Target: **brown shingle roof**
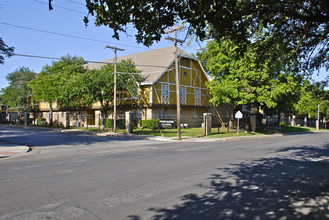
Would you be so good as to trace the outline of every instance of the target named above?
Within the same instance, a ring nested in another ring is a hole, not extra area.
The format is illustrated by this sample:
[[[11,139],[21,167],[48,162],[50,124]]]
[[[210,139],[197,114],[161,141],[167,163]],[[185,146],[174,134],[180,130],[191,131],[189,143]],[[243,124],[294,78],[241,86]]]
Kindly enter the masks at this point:
[[[124,56],[118,57],[118,61],[123,60],[132,59],[136,66],[136,69],[141,70],[140,76],[144,79],[142,84],[151,84],[156,82],[162,75],[174,62],[174,58],[175,46],[171,46],[167,47],[143,52]],[[108,59],[97,63],[93,63],[85,65],[88,69],[97,69],[106,64],[104,63],[113,63],[114,59]],[[195,59],[193,56],[178,48],[178,53],[185,56]]]

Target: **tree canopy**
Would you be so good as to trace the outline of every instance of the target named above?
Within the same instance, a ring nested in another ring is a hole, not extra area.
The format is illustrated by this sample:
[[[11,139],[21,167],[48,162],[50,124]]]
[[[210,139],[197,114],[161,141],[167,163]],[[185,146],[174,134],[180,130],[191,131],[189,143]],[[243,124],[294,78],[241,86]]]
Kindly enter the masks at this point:
[[[53,61],[50,65],[48,64],[44,66],[38,76],[28,84],[33,92],[33,100],[37,102],[43,101],[49,104],[50,108],[50,124],[52,124],[52,120],[53,104],[56,102],[58,106],[64,108],[70,106],[77,108],[81,107],[81,103],[87,103],[80,95],[83,93],[78,92],[78,96],[72,94],[76,91],[75,88],[80,88],[79,82],[75,84],[77,85],[72,85],[72,81],[80,78],[80,73],[84,73],[85,69],[81,66],[86,63],[81,57],[67,55],[60,58],[62,59],[57,61]],[[71,96],[66,95],[70,94]]]
[[[6,45],[2,38],[0,36],[0,64],[3,64],[4,62],[4,55],[8,57],[12,56],[14,51],[14,47],[10,47]]]
[[[14,72],[10,73],[7,74],[6,78],[9,82],[9,86],[1,89],[1,99],[3,103],[4,104],[13,108],[17,109],[17,111],[29,109],[31,102],[32,91],[28,86],[28,82],[35,78],[35,74],[33,71],[26,67],[19,67],[21,68],[17,68]]]
[[[107,64],[98,69],[91,70],[87,72],[86,77],[88,78],[88,82],[89,90],[92,94],[94,100],[99,102],[101,106],[102,125],[105,125],[105,119],[107,115],[110,110],[114,95],[114,64]],[[117,72],[125,73],[127,74],[117,74],[117,92],[128,92],[132,98],[137,95],[137,90],[138,86],[137,84],[140,80],[139,75],[128,73],[135,73],[139,72],[135,67],[132,60],[122,60],[117,63]]]
[[[220,40],[224,37],[231,39],[244,51],[249,41],[253,41],[256,33],[262,29],[269,36],[267,44],[258,44],[259,54],[263,54],[270,50],[274,51],[282,48],[289,49],[284,51],[280,50],[281,55],[288,52],[291,56],[297,56],[303,64],[303,69],[313,70],[323,67],[329,68],[328,56],[329,30],[329,4],[327,0],[257,0],[253,1],[247,0],[218,0],[204,1],[200,0],[184,1],[166,0],[168,1],[150,0],[135,1],[127,0],[116,1],[112,0],[86,0],[86,6],[90,15],[95,16],[95,24],[99,26],[104,25],[114,30],[114,38],[119,39],[119,32],[127,33],[127,27],[130,23],[137,30],[136,41],[150,47],[154,41],[159,41],[166,30],[176,24],[184,22],[188,25],[188,35],[197,36],[199,40],[210,39]],[[272,47],[272,43],[282,45],[278,48]],[[88,15],[83,20],[88,24]],[[50,10],[52,0],[49,0]]]
[[[317,118],[318,108],[318,106],[322,101],[327,100],[329,101],[329,91],[324,90],[324,88],[325,84],[317,82],[318,83],[313,83],[307,80],[303,83],[303,87],[301,88],[299,101],[295,103],[295,105],[296,113],[302,115],[309,115],[314,118]],[[321,105],[320,111],[327,119],[329,116],[329,102],[325,102]]]
[[[87,62],[81,57],[68,55],[61,57],[60,61],[54,61],[49,65],[44,66],[38,77],[29,83],[29,85],[32,89],[35,101],[44,101],[49,103],[51,113],[55,102],[58,108],[75,110],[80,112],[91,107],[94,102],[99,101],[101,105],[101,112],[104,117],[110,109],[111,102],[113,101],[114,87],[114,68],[113,64],[104,65],[101,69],[88,70],[87,68],[83,66]],[[124,91],[129,92],[132,96],[137,95],[137,82],[140,78],[136,75],[132,74],[118,74],[117,81],[117,92]],[[134,73],[138,72],[135,68],[133,62],[130,60],[122,60],[117,65],[117,72]]]
[[[270,115],[273,111],[271,110],[281,107],[281,112],[286,112],[290,110],[292,106],[282,104],[288,100],[297,99],[296,95],[302,79],[299,75],[285,68],[285,65],[280,62],[269,59],[264,60],[261,65],[254,62],[257,57],[256,50],[251,43],[243,57],[239,55],[238,46],[232,41],[228,40],[224,40],[219,43],[214,41],[210,41],[202,52],[198,54],[199,58],[204,65],[207,71],[213,79],[209,85],[212,96],[211,102],[215,104],[229,103],[234,107],[241,105],[253,105],[262,107]]]

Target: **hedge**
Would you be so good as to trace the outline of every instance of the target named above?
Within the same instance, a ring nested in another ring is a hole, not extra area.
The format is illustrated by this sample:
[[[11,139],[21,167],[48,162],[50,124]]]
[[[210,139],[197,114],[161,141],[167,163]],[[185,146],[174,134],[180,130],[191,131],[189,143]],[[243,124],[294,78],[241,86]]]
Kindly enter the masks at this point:
[[[158,128],[158,121],[160,120],[155,120],[151,119],[153,120],[142,120],[140,121],[140,125],[142,128],[146,128],[150,129],[155,130]]]

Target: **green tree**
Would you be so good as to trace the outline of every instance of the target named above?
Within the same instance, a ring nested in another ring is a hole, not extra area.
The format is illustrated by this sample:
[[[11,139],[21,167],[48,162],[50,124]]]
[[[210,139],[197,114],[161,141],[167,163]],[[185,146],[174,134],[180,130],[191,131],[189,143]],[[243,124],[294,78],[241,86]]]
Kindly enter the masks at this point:
[[[59,79],[58,75],[52,74],[48,74],[42,70],[35,79],[30,82],[29,83],[30,88],[32,89],[33,95],[33,99],[35,102],[39,102],[43,101],[49,104],[50,108],[50,125],[54,124],[53,123],[53,104],[55,103],[59,93],[60,81],[60,77]]]
[[[215,104],[230,103],[233,107],[233,111],[237,106],[244,105],[251,105],[258,106],[265,110],[267,114],[273,114],[274,110],[280,108],[280,111],[286,112],[290,110],[291,106],[279,105],[288,101],[286,100],[296,99],[300,84],[302,79],[297,73],[291,72],[286,67],[280,60],[264,59],[262,63],[256,62],[257,57],[257,49],[255,49],[254,44],[250,43],[246,52],[243,56],[240,55],[239,48],[233,41],[228,40],[224,40],[219,43],[214,41],[210,41],[202,52],[198,54],[199,58],[210,75],[214,79],[209,83],[210,91],[212,97],[211,102]]]
[[[89,107],[92,103],[89,98],[90,96],[89,91],[85,87],[85,80],[83,75],[86,74],[86,70],[83,66],[87,62],[81,57],[67,55],[66,57],[62,57],[60,61],[54,62],[53,63],[50,69],[50,71],[58,76],[60,85],[57,100],[57,105],[63,108],[72,108],[78,110],[79,112],[84,109]]]
[[[7,74],[6,78],[9,82],[9,86],[5,88],[1,89],[1,98],[4,104],[10,107],[16,109],[19,114],[21,110],[27,110],[30,108],[32,93],[31,89],[27,86],[28,82],[35,78],[35,74],[33,71],[26,67],[19,67],[21,68],[17,68],[14,72]]]
[[[295,109],[296,107],[297,114],[304,115],[304,116],[311,115],[312,118],[317,118],[318,110],[318,106],[321,102],[325,100],[329,100],[329,92],[324,89],[326,84],[324,83],[319,82],[313,83],[307,80],[306,80],[303,85],[302,89],[301,90],[300,98],[296,104],[295,105]],[[322,103],[320,111],[324,117],[329,118],[329,104],[327,103]]]
[[[86,63],[81,57],[66,55],[67,56],[62,56],[60,60],[54,61],[50,64],[45,65],[40,73],[39,73],[37,78],[29,83],[29,86],[32,88],[34,100],[39,102],[43,101],[48,103],[50,107],[50,124],[53,124],[53,106],[55,102],[58,107],[65,108],[74,108],[80,110],[85,106],[91,106],[90,101],[88,98],[87,91],[82,88],[84,80],[83,76],[86,72],[82,65]]]
[[[147,46],[151,45],[155,41],[160,41],[166,29],[170,28],[174,25],[184,22],[188,25],[188,34],[192,36],[196,36],[201,40],[212,38],[218,41],[224,37],[228,37],[246,51],[248,42],[254,38],[255,34],[261,29],[265,30],[270,37],[268,43],[258,45],[259,54],[266,54],[270,50],[273,52],[278,50],[278,48],[271,46],[280,44],[282,48],[288,49],[291,55],[298,56],[308,69],[319,68],[323,66],[329,67],[328,57],[329,47],[328,49],[329,31],[328,21],[329,7],[327,0],[283,0],[279,1],[257,0],[253,1],[245,0],[223,0],[219,1],[215,0],[209,1],[196,0],[188,1],[178,1],[173,0],[161,1],[157,0],[139,1],[123,0],[119,1],[109,0],[86,0],[86,6],[90,15],[95,16],[95,24],[98,26],[104,25],[114,30],[114,37],[119,39],[119,32],[127,32],[127,27],[130,23],[137,31],[136,38],[138,43],[142,43]],[[87,15],[84,19],[86,25],[89,21]],[[51,0],[49,0],[50,10],[51,9]],[[280,51],[284,55],[287,51]]]
[[[113,64],[108,64],[103,66],[99,69],[90,70],[86,75],[89,80],[87,80],[89,86],[89,90],[92,94],[94,100],[99,101],[101,106],[102,126],[105,127],[105,120],[108,114],[111,109],[111,103],[113,102],[114,92],[114,68]],[[140,77],[135,74],[128,74],[131,73],[136,73],[140,71],[136,70],[132,61],[133,60],[121,60],[117,65],[117,72],[121,72],[117,76],[117,92],[121,92],[125,91],[130,93],[131,96],[137,96],[137,82],[140,81]],[[127,74],[121,74],[125,72]]]
[[[6,45],[2,38],[0,36],[0,64],[3,64],[4,62],[4,58],[3,54],[4,55],[8,57],[12,56],[14,51],[14,47],[10,47]]]

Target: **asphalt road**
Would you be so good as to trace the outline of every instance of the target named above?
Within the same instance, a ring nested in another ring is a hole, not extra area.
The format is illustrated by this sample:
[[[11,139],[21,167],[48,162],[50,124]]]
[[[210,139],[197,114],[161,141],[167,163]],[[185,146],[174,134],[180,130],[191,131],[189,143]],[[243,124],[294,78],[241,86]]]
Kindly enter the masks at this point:
[[[165,142],[93,136],[80,134],[68,134],[51,131],[38,131],[0,127],[0,139],[36,147],[33,151],[23,156],[0,160],[0,219],[128,219],[132,220],[147,219],[287,219],[329,219],[329,133],[314,133],[221,142],[190,143],[182,142]]]

